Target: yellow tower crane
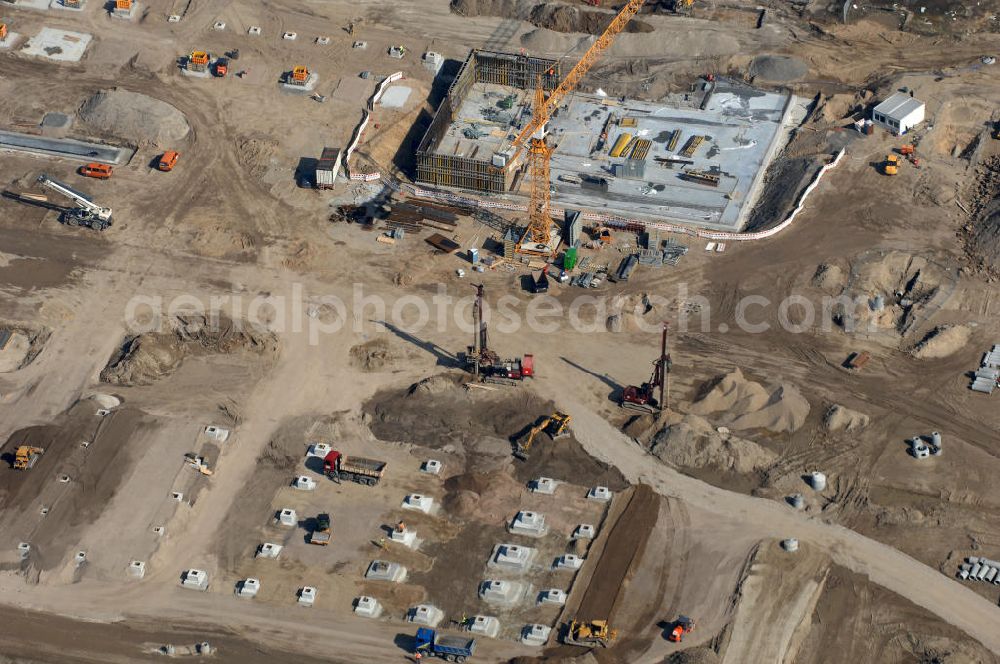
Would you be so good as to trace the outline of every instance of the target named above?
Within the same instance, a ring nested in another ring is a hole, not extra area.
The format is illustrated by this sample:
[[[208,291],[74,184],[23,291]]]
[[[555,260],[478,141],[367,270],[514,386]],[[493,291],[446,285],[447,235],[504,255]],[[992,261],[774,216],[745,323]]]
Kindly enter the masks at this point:
[[[641,8],[647,0],[629,0],[613,20],[556,88],[546,98],[540,79],[535,91],[532,118],[512,143],[514,160],[527,144],[529,173],[532,181],[528,228],[518,248],[521,253],[544,255],[550,254],[551,229],[552,223],[550,211],[550,162],[553,150],[546,142],[546,125],[554,112],[568,95],[576,89],[583,78]]]

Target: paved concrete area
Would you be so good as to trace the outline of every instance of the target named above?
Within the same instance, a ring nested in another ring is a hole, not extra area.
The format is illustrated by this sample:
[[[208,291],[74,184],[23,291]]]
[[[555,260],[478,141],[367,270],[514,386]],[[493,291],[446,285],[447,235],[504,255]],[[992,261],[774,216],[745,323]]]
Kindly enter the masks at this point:
[[[92,39],[90,34],[44,27],[25,44],[21,52],[26,55],[45,58],[57,61],[72,62],[79,61],[82,57]]]
[[[70,139],[51,138],[5,131],[0,131],[0,149],[17,151],[58,157],[85,162],[93,161],[115,165],[127,163],[135,151],[129,148],[122,148]]]
[[[774,148],[786,137],[785,110],[794,102],[787,95],[756,90],[742,85],[718,82],[712,90],[674,96],[658,102],[613,99],[593,94],[575,93],[548,125],[549,144],[556,146],[550,166],[554,205],[603,212],[615,216],[680,222],[719,230],[738,231],[743,226],[762,174],[773,157]],[[436,152],[485,160],[506,147],[530,116],[531,92],[483,83],[473,85],[460,106],[455,119]],[[618,136],[625,134],[652,142],[638,166],[641,172],[624,177],[614,171],[628,160],[609,156]],[[685,179],[682,174],[688,168],[720,176],[717,187]],[[692,156],[680,155],[688,140],[696,135],[704,138]],[[673,150],[668,149],[673,131],[682,132]],[[686,159],[689,163],[665,163],[656,159]],[[601,142],[601,133],[607,128],[607,141]],[[528,192],[523,183],[518,194]]]

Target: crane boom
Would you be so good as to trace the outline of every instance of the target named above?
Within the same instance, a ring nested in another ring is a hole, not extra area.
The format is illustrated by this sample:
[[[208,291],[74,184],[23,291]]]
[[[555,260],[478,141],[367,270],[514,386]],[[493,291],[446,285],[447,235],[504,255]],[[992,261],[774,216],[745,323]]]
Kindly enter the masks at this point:
[[[112,218],[112,209],[100,206],[92,201],[89,197],[66,184],[51,178],[44,174],[40,174],[37,179],[38,183],[72,200],[77,205],[75,209],[66,211],[66,216],[71,225],[83,225],[93,227],[102,230],[110,226]]]
[[[552,225],[550,205],[551,196],[550,183],[550,165],[553,148],[545,142],[545,126],[565,97],[576,89],[580,82],[618,35],[641,8],[647,0],[629,0],[608,26],[551,94],[546,98],[539,82],[535,92],[532,118],[513,142],[511,153],[512,159],[516,159],[522,148],[527,144],[528,150],[528,166],[532,181],[528,228],[517,251],[528,254],[547,255],[553,250],[550,246]]]
[[[630,0],[586,52],[573,68],[547,98],[540,112],[536,109],[531,120],[512,143],[519,148],[527,137],[541,130],[551,117],[552,113],[569,93],[575,90],[583,78],[636,14],[640,11],[646,0]]]

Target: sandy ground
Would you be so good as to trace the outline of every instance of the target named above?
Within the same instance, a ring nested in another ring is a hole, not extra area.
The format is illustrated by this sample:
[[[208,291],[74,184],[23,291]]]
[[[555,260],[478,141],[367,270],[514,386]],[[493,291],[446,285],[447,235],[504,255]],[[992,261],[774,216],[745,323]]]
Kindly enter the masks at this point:
[[[88,31],[96,36],[80,64],[60,65],[5,53],[0,102],[7,129],[33,129],[48,110],[73,114],[95,92],[117,86],[167,102],[183,114],[192,132],[170,145],[75,125],[71,135],[133,144],[138,154],[106,183],[73,176],[74,163],[6,154],[0,169],[5,189],[27,191],[39,171],[67,180],[115,209],[115,226],[101,235],[59,226],[52,211],[0,200],[0,317],[41,335],[33,361],[0,375],[0,438],[4,448],[37,440],[47,453],[27,474],[0,467],[5,655],[45,661],[142,661],[156,645],[210,640],[220,646],[220,661],[403,659],[412,629],[397,618],[364,622],[349,615],[358,571],[372,555],[371,539],[400,516],[392,505],[421,483],[415,466],[427,453],[444,455],[450,473],[428,488],[436,496],[476,492],[481,515],[414,521],[437,540],[409,558],[419,582],[392,600],[396,612],[451,575],[466,593],[483,572],[484,552],[534,474],[560,475],[577,486],[643,484],[652,489],[636,539],[614,544],[635,555],[629,568],[613,556],[592,560],[616,569],[576,590],[623,629],[620,644],[596,656],[602,661],[657,662],[678,652],[658,624],[684,612],[700,622],[683,646],[710,647],[725,661],[842,661],[910,661],[952,652],[956,661],[995,661],[998,591],[953,579],[960,558],[973,554],[997,557],[997,412],[990,399],[969,393],[966,374],[995,339],[996,288],[961,241],[980,170],[970,160],[995,157],[996,141],[970,150],[996,95],[995,83],[977,59],[993,47],[988,34],[921,36],[873,20],[845,25],[776,8],[773,21],[758,30],[738,8],[690,18],[644,16],[655,32],[626,34],[593,78],[613,95],[683,88],[706,70],[749,76],[750,54],[789,52],[809,68],[791,87],[821,103],[783,154],[790,163],[812,165],[846,145],[845,161],[818,190],[794,228],[769,241],[707,255],[696,242],[677,269],[642,270],[626,285],[605,285],[595,292],[638,303],[647,294],[673,298],[611,332],[597,315],[592,332],[491,329],[491,343],[504,354],[534,352],[540,375],[509,404],[492,393],[466,393],[458,386],[408,412],[399,396],[423,378],[449,373],[471,336],[449,321],[439,329],[383,328],[377,305],[348,317],[349,326],[312,336],[309,321],[329,323],[340,315],[321,307],[325,294],[351,301],[356,280],[391,306],[407,295],[433,296],[439,283],[460,297],[472,290],[454,274],[462,259],[433,255],[416,237],[387,248],[353,225],[327,223],[330,202],[352,201],[358,188],[343,186],[329,196],[294,187],[298,160],[347,141],[365,103],[353,82],[360,71],[404,71],[414,92],[405,108],[381,113],[361,151],[377,163],[404,169],[439,92],[417,57],[427,48],[459,60],[483,44],[563,55],[581,34],[530,34],[537,27],[499,17],[455,15],[444,1],[413,3],[211,3],[195,0],[177,25],[152,9],[141,22],[112,24],[92,2],[83,14],[6,9],[5,18],[22,35],[47,26]],[[102,385],[101,373],[133,335],[124,318],[134,297],[223,299],[227,315],[237,320],[255,296],[300,296],[301,307],[267,354],[209,348],[186,354],[147,384]],[[624,414],[613,403],[622,385],[647,379],[662,318],[673,322],[672,410],[678,417],[692,413],[718,377],[739,368],[754,387],[741,417],[721,417],[716,396],[699,416],[766,450],[767,463],[746,473],[712,459],[697,467],[645,449],[662,424]],[[861,333],[780,330],[777,305],[748,311],[748,317],[773,328],[763,335],[738,328],[738,306],[744,296],[890,295],[905,293]],[[934,119],[914,135],[923,162],[887,179],[874,168],[902,140],[845,132],[847,110],[903,85],[914,89]],[[355,454],[383,450],[400,473],[378,488],[325,485],[312,496],[296,495],[287,487],[310,437],[323,435]],[[298,530],[287,536],[289,565],[270,571],[247,556],[261,536],[277,536],[267,514],[292,503],[307,517],[323,509],[344,511],[342,548],[309,548]],[[542,442],[527,465],[512,465],[503,448],[553,406],[573,415],[571,440]],[[195,80],[176,71],[175,58],[196,47],[219,53],[238,46],[245,79]],[[318,71],[326,104],[278,91],[277,78],[299,60]],[[945,433],[945,455],[919,463],[905,454],[905,438],[934,430]],[[260,569],[275,576],[260,602],[237,601],[229,592],[236,579]],[[865,415],[869,425],[849,432],[828,430],[823,417],[833,403]],[[520,295],[520,274],[481,274],[491,304],[507,293]],[[180,590],[179,573],[194,565],[213,572],[210,593]],[[531,654],[513,642],[481,640],[480,662]],[[295,587],[318,576],[321,600],[311,611],[294,606]],[[97,390],[123,396],[123,407],[100,419],[88,396]],[[914,351],[933,329],[967,330],[931,351]],[[456,229],[462,246],[486,240],[491,232],[467,219]],[[183,153],[175,172],[162,174],[148,165],[165,148]],[[497,464],[496,491],[470,480],[483,458]],[[209,423],[233,428],[231,440],[214,447],[198,434]],[[183,465],[187,451],[205,455],[216,474],[206,479]],[[801,476],[819,468],[830,477],[826,491],[809,491]],[[127,580],[124,565],[139,557],[150,565],[141,583]],[[874,355],[861,373],[841,367],[849,352]],[[693,41],[699,49],[662,54],[663,38]],[[786,536],[801,539],[800,554],[783,554],[773,544]],[[568,504],[553,512],[567,525],[587,512]],[[622,254],[609,247],[589,254],[594,262],[617,263]],[[384,56],[386,47],[403,42],[411,52],[402,62]],[[10,550],[25,539],[34,552],[23,566]],[[474,606],[448,587],[449,612]],[[567,305],[576,292],[556,284],[551,294]],[[785,499],[803,492],[807,507],[796,513]],[[813,168],[789,169],[788,190]],[[244,35],[250,24],[265,29],[257,41]],[[71,557],[82,549],[89,561],[78,570]],[[776,394],[798,396],[767,411]],[[320,33],[332,36],[329,48],[311,43]],[[279,39],[286,29],[300,33],[296,43]]]

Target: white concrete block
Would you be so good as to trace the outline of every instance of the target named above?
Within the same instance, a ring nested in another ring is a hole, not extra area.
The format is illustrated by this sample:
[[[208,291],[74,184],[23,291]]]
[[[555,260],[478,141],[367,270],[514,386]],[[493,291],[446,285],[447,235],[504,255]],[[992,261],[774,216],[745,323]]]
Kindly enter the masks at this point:
[[[298,476],[293,480],[293,485],[296,489],[304,491],[314,491],[317,485],[315,480],[308,476],[302,476]]]
[[[74,556],[74,561],[76,566],[80,566],[86,562],[87,555],[85,551],[78,551]]]
[[[548,533],[548,528],[543,514],[527,510],[522,510],[515,515],[508,528],[508,532],[533,537],[542,537]]]
[[[497,638],[501,626],[499,620],[495,616],[475,615],[469,622],[467,628],[469,632],[490,638]]]
[[[181,18],[181,16],[179,15],[173,14],[168,16],[168,22],[172,23],[176,23],[180,22]]]
[[[515,544],[503,543],[494,547],[490,560],[489,565],[493,566],[519,570],[526,569],[534,558],[537,550],[533,548]]]
[[[302,606],[310,607],[314,605],[317,597],[317,588],[307,586],[302,588],[298,592],[298,604]]]
[[[328,45],[331,41],[330,37],[326,36],[321,36],[316,38],[315,44],[320,45]]]
[[[443,468],[443,464],[439,460],[429,459],[422,463],[420,470],[425,473],[436,475],[440,474],[440,473]]]
[[[127,567],[127,572],[128,576],[139,579],[144,577],[146,570],[146,564],[144,561],[132,560]]]
[[[612,493],[608,487],[602,486],[596,486],[591,488],[587,495],[587,499],[600,502],[606,502],[610,501],[612,497]]]
[[[567,595],[565,591],[555,588],[540,591],[537,602],[540,605],[547,604],[560,605],[564,605],[567,599]]]
[[[284,508],[277,513],[277,521],[281,526],[290,527],[295,527],[298,523],[298,519],[296,511],[294,509]]]
[[[273,543],[262,543],[256,550],[255,558],[276,559],[280,554],[284,546]]]
[[[352,48],[359,49],[366,49],[367,47],[367,42],[365,41],[354,41],[352,45]]]
[[[406,620],[410,623],[432,627],[436,627],[443,619],[444,615],[442,611],[433,605],[427,604],[421,604],[408,609]]]
[[[250,26],[248,29],[248,36],[262,36],[262,28],[259,26]]]
[[[370,564],[365,573],[365,578],[369,580],[379,580],[399,583],[403,582],[407,578],[408,572],[407,568],[398,563],[380,560],[374,560]]]
[[[523,598],[527,590],[527,584],[507,580],[493,579],[482,581],[478,592],[481,599],[486,602],[496,604],[509,606],[517,603]]]
[[[182,576],[182,586],[186,588],[204,591],[208,589],[209,584],[208,573],[205,571],[192,568],[184,572]]]
[[[581,568],[584,562],[583,558],[574,554],[565,554],[555,559],[553,565],[553,569],[577,570]]]
[[[418,544],[417,539],[416,532],[412,530],[406,529],[401,530],[394,528],[390,534],[389,540],[401,544],[409,548],[416,548]]]
[[[214,425],[210,425],[205,428],[204,432],[207,437],[217,442],[225,442],[230,437],[230,430],[226,428]]]
[[[546,495],[550,495],[554,494],[559,483],[555,480],[547,477],[540,477],[529,482],[529,488],[532,492]]]
[[[297,39],[297,32],[284,32],[282,36],[283,40],[293,41]]]
[[[381,604],[374,598],[369,596],[361,596],[355,599],[353,611],[357,616],[372,618],[377,618],[382,614],[383,608]]]
[[[548,639],[551,632],[551,628],[545,625],[539,624],[529,624],[522,629],[520,642],[525,645],[539,647],[544,646]]]
[[[30,555],[31,547],[29,543],[24,542],[20,542],[17,546],[17,550],[21,559],[26,559]]]
[[[260,580],[255,578],[248,578],[237,583],[236,596],[244,598],[253,598],[259,593],[260,587]]]
[[[419,494],[409,494],[403,501],[401,505],[403,509],[415,510],[427,514],[429,514],[433,508],[434,502],[432,497],[426,496]]]
[[[573,532],[572,537],[578,539],[593,539],[596,534],[595,526],[591,524],[579,524]]]
[[[223,21],[216,21],[213,25],[213,30],[219,31],[223,31],[226,27],[226,23]]]

